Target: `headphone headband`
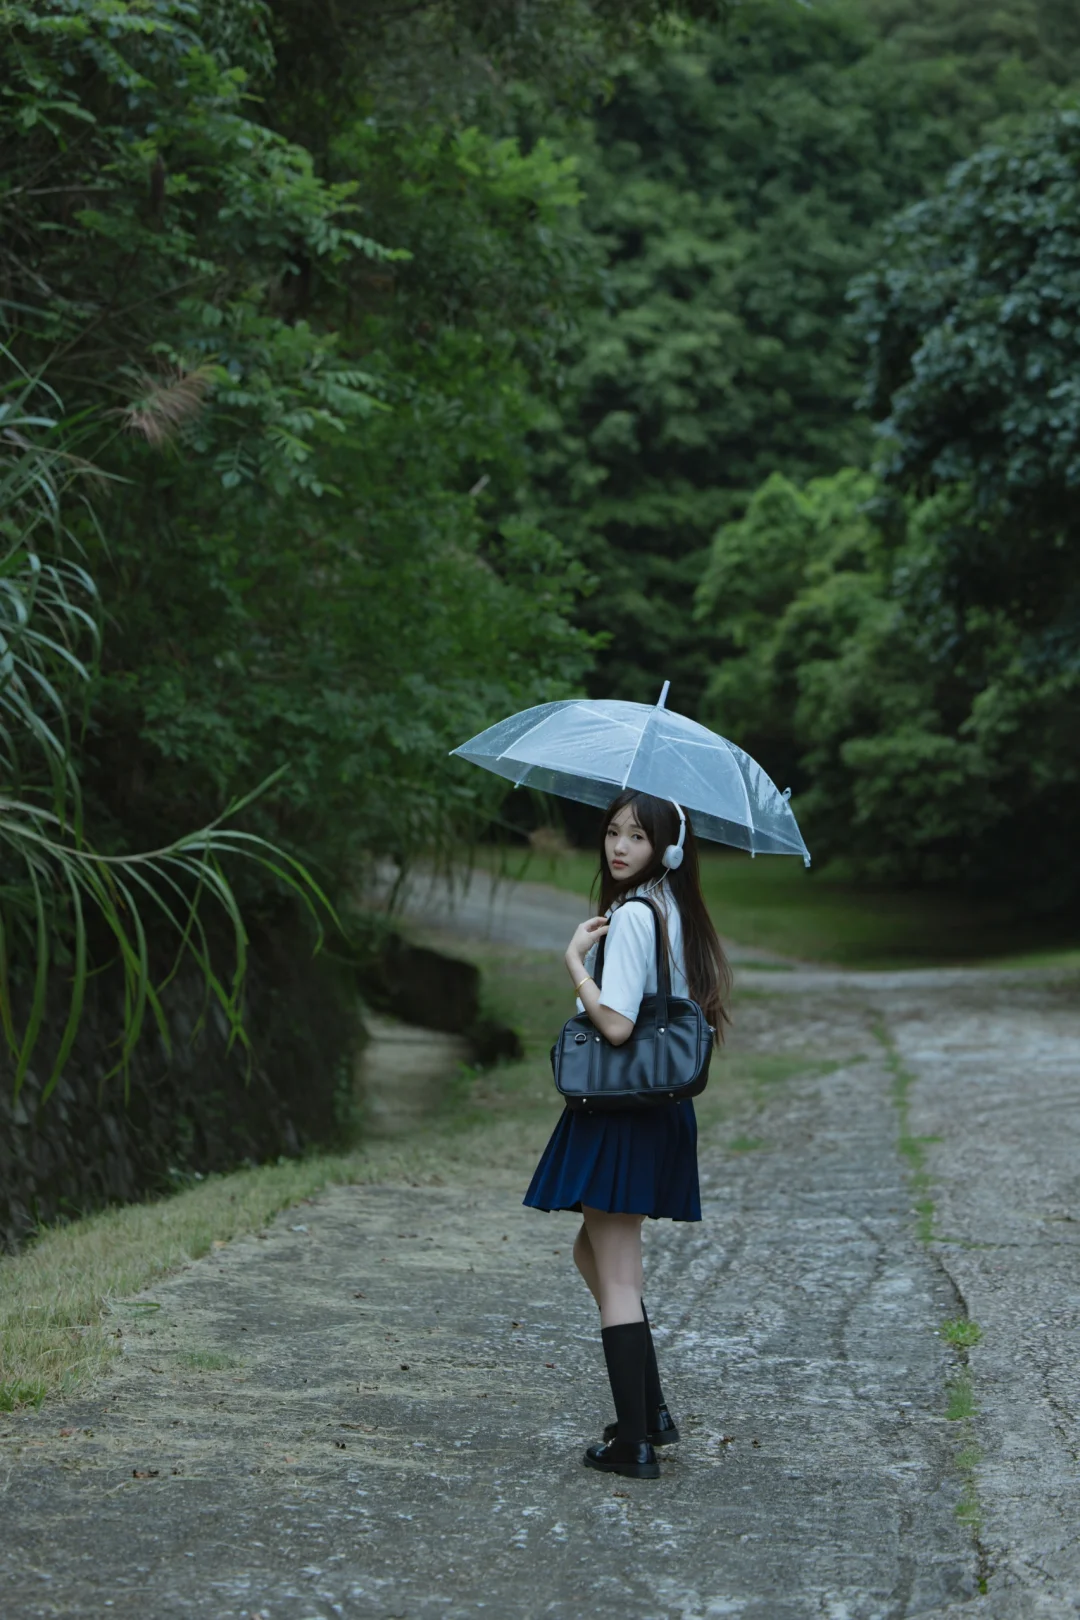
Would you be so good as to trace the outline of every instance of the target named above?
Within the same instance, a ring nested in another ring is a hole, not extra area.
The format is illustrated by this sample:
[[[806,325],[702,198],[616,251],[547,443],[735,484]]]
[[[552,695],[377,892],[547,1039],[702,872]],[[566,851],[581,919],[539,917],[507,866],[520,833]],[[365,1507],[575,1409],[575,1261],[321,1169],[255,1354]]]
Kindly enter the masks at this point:
[[[687,823],[685,813],[679,803],[672,799],[670,801],[676,810],[679,817],[679,830],[677,842],[667,847],[662,857],[662,865],[669,870],[676,870],[681,866],[684,856],[684,846]]]

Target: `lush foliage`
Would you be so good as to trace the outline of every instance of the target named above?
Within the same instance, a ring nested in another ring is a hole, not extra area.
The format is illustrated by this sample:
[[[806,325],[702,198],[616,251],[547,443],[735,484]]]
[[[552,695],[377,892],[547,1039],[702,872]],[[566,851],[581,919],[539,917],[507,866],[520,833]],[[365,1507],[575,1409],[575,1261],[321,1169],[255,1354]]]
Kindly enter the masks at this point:
[[[1080,65],[1080,16],[1071,0],[943,0],[864,0],[864,10],[888,43],[913,59],[936,60],[967,81],[969,88],[985,85],[996,102],[1002,85],[1018,78],[1026,99],[1033,94],[1032,76],[1050,86],[1074,84]]]
[[[648,701],[670,676],[675,705],[693,714],[724,644],[712,620],[693,622],[692,595],[716,526],[741,514],[752,491],[775,471],[798,481],[870,461],[873,437],[860,403],[865,354],[847,322],[849,281],[877,261],[883,227],[896,209],[935,188],[951,164],[971,152],[988,126],[1046,99],[1048,67],[1028,5],[999,18],[964,0],[923,8],[916,42],[908,8],[898,3],[793,5],[781,0],[747,0],[727,29],[703,30],[623,64],[582,157],[587,213],[604,256],[603,303],[585,325],[571,376],[574,405],[558,422],[556,497],[573,496],[561,519],[600,578],[582,621],[613,636],[592,683],[596,690]]]
[[[152,996],[137,905],[139,846],[152,845],[232,909],[231,892],[211,858],[240,843],[217,826],[222,810],[269,776],[276,786],[247,808],[248,825],[316,864],[336,898],[349,894],[365,859],[430,850],[484,823],[498,804],[498,788],[447,763],[449,746],[499,712],[575,688],[589,660],[589,638],[569,618],[584,571],[537,521],[527,487],[526,437],[539,421],[590,265],[578,231],[576,164],[541,136],[522,143],[507,110],[527,64],[535,92],[578,102],[595,88],[611,45],[642,37],[659,8],[572,0],[493,11],[461,0],[400,10],[219,0],[14,0],[0,8],[0,315],[8,380],[64,399],[68,415],[38,419],[32,445],[10,411],[5,426],[18,476],[41,499],[54,543],[45,564],[11,503],[4,570],[7,639],[35,691],[6,732],[5,792],[31,824],[55,817],[30,859],[26,824],[14,830],[0,875],[18,946],[37,941],[30,1039],[41,1017],[50,961],[75,984],[59,1063],[78,1021],[88,950],[83,901],[101,910],[129,980],[128,1050]],[[248,905],[275,904],[286,867],[237,876]],[[183,938],[211,972],[198,926],[179,911]],[[96,473],[71,487],[59,524],[60,487],[91,456]],[[37,749],[37,776],[26,786],[21,727]],[[98,587],[111,628],[98,658]],[[9,718],[22,693],[8,678],[0,696]],[[238,996],[211,979],[230,1018]],[[6,1024],[22,1071],[30,1049]],[[684,7],[716,17],[722,4]]]
[[[299,862],[224,822],[243,806],[231,805],[214,822],[150,852],[104,856],[87,840],[72,721],[85,706],[101,644],[99,600],[94,580],[83,566],[63,553],[77,550],[64,518],[73,490],[93,473],[64,444],[63,424],[43,413],[59,402],[28,381],[0,404],[0,767],[0,1027],[12,1064],[15,1102],[44,1033],[56,969],[61,968],[68,987],[59,1029],[53,1032],[41,1100],[47,1102],[70,1056],[80,1025],[92,961],[89,944],[94,928],[110,941],[120,965],[124,1014],[111,1059],[101,1052],[102,1073],[127,1070],[149,1012],[167,1049],[171,1039],[151,958],[152,920],[172,933],[173,965],[160,976],[167,982],[186,958],[194,962],[204,983],[207,1006],[214,1001],[233,1040],[247,1041],[242,1017],[247,935],[222,859],[247,858],[311,906],[311,898],[324,899]],[[207,900],[222,910],[233,935],[234,965],[229,983],[219,974],[203,917]]]
[[[1080,268],[1080,113],[1061,112],[956,168],[940,196],[901,215],[890,233],[886,265],[858,285],[859,316],[873,359],[868,403],[882,421],[881,485],[853,470],[800,488],[776,476],[756,494],[744,519],[719,531],[702,591],[702,608],[739,649],[715,677],[710,698],[717,719],[752,731],[810,785],[803,804],[821,852],[850,860],[863,872],[947,880],[963,874],[1062,903],[1072,893],[1080,721],[1080,532],[1075,511],[1080,475],[1080,396],[1077,389]]]
[[[268,825],[340,878],[353,855],[427,847],[485,804],[483,784],[453,776],[444,764],[449,744],[492,712],[567,689],[583,668],[586,642],[566,621],[576,578],[557,545],[518,509],[522,441],[537,408],[529,383],[559,321],[557,283],[568,274],[562,220],[577,198],[571,164],[540,143],[529,153],[474,126],[428,127],[361,103],[341,109],[319,175],[309,150],[262,120],[250,90],[272,85],[271,37],[290,23],[255,0],[239,8],[84,0],[51,10],[13,7],[7,37],[2,282],[11,346],[27,370],[44,365],[72,408],[108,411],[116,427],[97,459],[118,481],[103,515],[109,546],[81,534],[123,633],[110,639],[87,740],[91,779],[117,838],[174,831],[281,766],[287,767]],[[281,99],[276,120],[301,122],[305,108]]]

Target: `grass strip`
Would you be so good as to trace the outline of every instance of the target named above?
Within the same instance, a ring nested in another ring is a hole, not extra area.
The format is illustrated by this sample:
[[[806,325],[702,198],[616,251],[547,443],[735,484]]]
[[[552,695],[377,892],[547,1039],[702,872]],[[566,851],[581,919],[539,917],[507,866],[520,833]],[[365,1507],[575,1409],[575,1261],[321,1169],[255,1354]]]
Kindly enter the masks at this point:
[[[115,1304],[207,1253],[213,1245],[261,1229],[279,1212],[335,1182],[363,1179],[363,1155],[320,1156],[210,1177],[194,1187],[156,1201],[111,1209],[44,1230],[22,1253],[0,1260],[0,1411],[66,1393],[105,1368],[118,1346],[108,1317]]]
[[[981,1455],[973,1425],[978,1410],[968,1351],[982,1341],[982,1328],[966,1314],[942,1321],[938,1332],[955,1353],[955,1370],[946,1383],[945,1419],[960,1426],[960,1439],[953,1461],[961,1482],[955,1517],[971,1531],[979,1557],[979,1592],[987,1591],[984,1554],[979,1539],[983,1520],[976,1471]],[[922,1243],[934,1242],[935,1205],[930,1191],[931,1180],[927,1167],[927,1148],[942,1139],[936,1135],[915,1135],[911,1129],[911,1090],[917,1077],[905,1065],[885,1022],[875,1019],[872,1027],[891,1077],[891,1096],[898,1116],[899,1150],[908,1167],[909,1181],[915,1195],[916,1235]]]
[[[915,1081],[915,1075],[905,1067],[894,1042],[884,1023],[879,1019],[872,1023],[872,1033],[882,1048],[885,1062],[891,1076],[891,1096],[897,1112],[899,1128],[899,1150],[908,1167],[910,1185],[914,1195],[913,1207],[917,1218],[916,1232],[920,1241],[929,1243],[934,1237],[934,1203],[930,1193],[931,1180],[926,1168],[926,1149],[942,1139],[935,1135],[914,1135],[910,1128],[910,1090]]]
[[[977,1543],[983,1520],[976,1471],[982,1455],[976,1438],[974,1421],[978,1411],[972,1376],[966,1358],[966,1351],[958,1347],[958,1353],[963,1359],[956,1374],[947,1385],[946,1419],[960,1427],[960,1442],[953,1462],[961,1481],[960,1495],[955,1510],[955,1517],[970,1529]],[[986,1591],[985,1579],[980,1579],[980,1590]]]

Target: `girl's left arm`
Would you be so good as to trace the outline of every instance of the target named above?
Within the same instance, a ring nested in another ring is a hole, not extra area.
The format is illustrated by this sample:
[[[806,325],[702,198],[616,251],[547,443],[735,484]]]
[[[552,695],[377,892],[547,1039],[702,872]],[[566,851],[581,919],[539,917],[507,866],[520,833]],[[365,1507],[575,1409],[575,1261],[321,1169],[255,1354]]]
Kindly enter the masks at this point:
[[[592,978],[585,973],[584,958],[590,948],[605,936],[608,931],[609,923],[607,917],[599,916],[588,920],[577,928],[565,954],[565,963],[572,982],[589,1018],[596,1028],[614,1045],[621,1045],[628,1040],[634,1029],[634,1021],[611,1009],[601,1005],[601,993]]]

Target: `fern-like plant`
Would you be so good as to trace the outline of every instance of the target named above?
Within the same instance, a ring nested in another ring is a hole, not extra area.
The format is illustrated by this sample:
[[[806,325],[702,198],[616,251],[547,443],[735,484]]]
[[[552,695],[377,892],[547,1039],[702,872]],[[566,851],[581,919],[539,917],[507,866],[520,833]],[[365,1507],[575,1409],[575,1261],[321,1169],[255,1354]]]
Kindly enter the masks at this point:
[[[81,424],[64,420],[60,402],[44,382],[17,374],[0,392],[0,1028],[14,1065],[16,1098],[43,1034],[51,987],[58,975],[66,982],[66,1011],[41,1098],[47,1100],[67,1062],[81,1022],[89,973],[88,920],[96,912],[113,944],[124,979],[123,1017],[112,1067],[128,1080],[130,1060],[150,1013],[167,1045],[169,1040],[160,994],[185,960],[196,964],[206,987],[206,1006],[216,1001],[227,1019],[230,1043],[247,1044],[242,1013],[247,937],[241,913],[222,862],[237,855],[260,863],[302,900],[319,925],[315,901],[333,915],[329,902],[305,868],[285,851],[228,824],[269,782],[230,806],[213,822],[154,851],[117,856],[98,853],[86,835],[77,763],[77,737],[89,698],[102,637],[99,593],[64,517],[72,499],[89,506],[95,469],[78,454]],[[232,973],[223,980],[213,962],[203,914],[207,900],[221,908],[231,927],[235,953]],[[176,941],[172,963],[156,981],[151,967],[148,916],[164,917]],[[21,986],[19,1018],[12,991]]]

